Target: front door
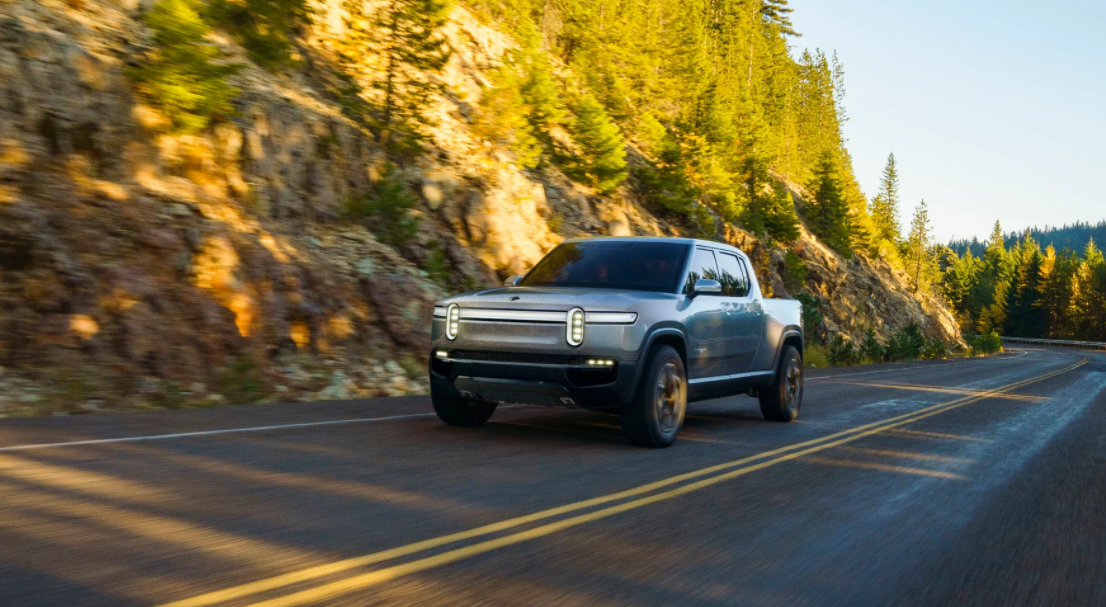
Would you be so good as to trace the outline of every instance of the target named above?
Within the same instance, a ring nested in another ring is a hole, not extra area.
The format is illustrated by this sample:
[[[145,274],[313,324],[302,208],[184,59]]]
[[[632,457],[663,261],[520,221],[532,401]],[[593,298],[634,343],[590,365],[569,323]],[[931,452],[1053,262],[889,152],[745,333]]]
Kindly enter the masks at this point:
[[[688,380],[693,384],[716,381],[719,376],[725,376],[731,373],[727,368],[727,315],[722,302],[724,298],[718,295],[697,295],[687,301],[686,321],[689,341],[688,364]],[[708,249],[696,248],[684,287],[684,294],[690,298],[695,282],[701,279],[718,279],[718,268],[714,252]]]
[[[764,314],[761,303],[753,298],[751,292],[751,282],[745,262],[736,255],[721,251],[716,255],[725,303],[727,336],[730,341],[727,348],[727,369],[729,374],[744,374],[752,370],[754,360],[764,328]]]

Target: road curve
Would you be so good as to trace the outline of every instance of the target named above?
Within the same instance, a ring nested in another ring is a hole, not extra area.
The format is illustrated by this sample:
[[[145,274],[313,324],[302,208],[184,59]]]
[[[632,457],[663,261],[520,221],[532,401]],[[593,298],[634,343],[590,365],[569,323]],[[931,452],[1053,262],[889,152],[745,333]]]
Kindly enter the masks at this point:
[[[667,450],[628,447],[613,417],[588,412],[524,407],[501,408],[486,428],[458,430],[435,419],[425,397],[0,421],[0,605],[222,606],[373,605],[1106,605],[1106,353],[1026,347],[991,358],[810,371],[799,423],[765,423],[753,399],[740,397],[693,404],[679,442]]]

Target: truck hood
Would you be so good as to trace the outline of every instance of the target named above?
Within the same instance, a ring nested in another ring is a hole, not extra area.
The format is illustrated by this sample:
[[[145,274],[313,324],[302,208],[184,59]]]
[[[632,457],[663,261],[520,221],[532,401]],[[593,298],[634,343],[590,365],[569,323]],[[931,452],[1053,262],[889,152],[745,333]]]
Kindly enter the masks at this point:
[[[455,303],[463,308],[479,308],[548,311],[567,311],[577,306],[587,311],[610,311],[614,312],[633,311],[636,305],[645,301],[672,300],[680,297],[674,294],[638,291],[536,287],[513,287],[493,289],[461,295],[438,302],[437,306],[446,306]]]

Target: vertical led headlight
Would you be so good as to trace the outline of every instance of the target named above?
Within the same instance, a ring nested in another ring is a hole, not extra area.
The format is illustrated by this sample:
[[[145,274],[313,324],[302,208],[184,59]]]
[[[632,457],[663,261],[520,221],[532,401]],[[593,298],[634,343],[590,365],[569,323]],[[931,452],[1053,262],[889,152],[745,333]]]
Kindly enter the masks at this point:
[[[584,339],[585,323],[585,311],[579,308],[574,308],[567,313],[566,334],[566,338],[569,345],[574,346],[578,346],[582,344]]]
[[[450,340],[455,340],[459,332],[460,310],[457,304],[452,304],[447,308],[446,329],[446,337]]]

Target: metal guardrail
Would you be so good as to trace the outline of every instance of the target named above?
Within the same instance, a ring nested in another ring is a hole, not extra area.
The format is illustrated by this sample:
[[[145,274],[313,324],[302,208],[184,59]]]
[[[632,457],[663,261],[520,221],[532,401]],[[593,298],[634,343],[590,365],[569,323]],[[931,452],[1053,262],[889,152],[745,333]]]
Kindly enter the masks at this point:
[[[1018,343],[1055,346],[1062,347],[1070,347],[1084,349],[1096,349],[1106,350],[1106,343],[1098,342],[1089,342],[1045,339],[1010,337],[1000,337],[1004,343]]]

